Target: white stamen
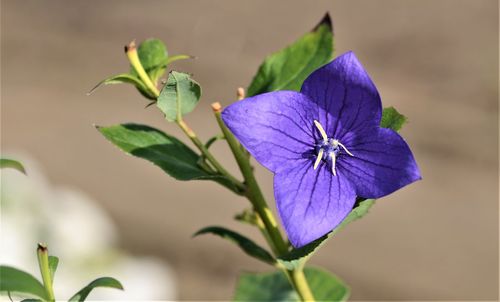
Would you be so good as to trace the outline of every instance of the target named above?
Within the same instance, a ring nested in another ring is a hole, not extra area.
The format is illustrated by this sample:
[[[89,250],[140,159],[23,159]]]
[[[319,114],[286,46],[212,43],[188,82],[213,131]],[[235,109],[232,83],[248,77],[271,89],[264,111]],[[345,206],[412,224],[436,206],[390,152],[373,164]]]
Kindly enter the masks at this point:
[[[336,172],[335,168],[336,164],[336,157],[334,152],[330,152],[329,155],[331,159],[332,163],[332,173],[335,177],[336,176]]]
[[[314,164],[314,170],[318,167],[319,163],[320,163],[323,156],[324,150],[322,149],[320,149],[317,156],[316,160]]]
[[[328,139],[328,138],[325,131],[320,123],[316,120],[314,120],[314,123],[321,135],[324,141],[327,141]]]
[[[350,155],[350,156],[354,156],[343,144],[337,141],[335,142],[342,147],[346,153]]]

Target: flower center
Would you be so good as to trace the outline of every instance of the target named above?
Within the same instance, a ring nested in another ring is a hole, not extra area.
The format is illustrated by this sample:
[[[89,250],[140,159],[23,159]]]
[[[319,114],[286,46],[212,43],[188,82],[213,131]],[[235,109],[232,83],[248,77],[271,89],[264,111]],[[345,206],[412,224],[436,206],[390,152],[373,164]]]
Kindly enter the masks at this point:
[[[339,154],[345,153],[351,156],[354,156],[345,146],[336,139],[332,138],[328,138],[327,134],[321,124],[316,120],[313,121],[320,134],[322,139],[317,141],[315,146],[316,158],[314,165],[314,170],[318,167],[321,161],[331,162],[331,166],[332,174],[336,177],[336,172],[335,168],[336,164],[336,159]]]

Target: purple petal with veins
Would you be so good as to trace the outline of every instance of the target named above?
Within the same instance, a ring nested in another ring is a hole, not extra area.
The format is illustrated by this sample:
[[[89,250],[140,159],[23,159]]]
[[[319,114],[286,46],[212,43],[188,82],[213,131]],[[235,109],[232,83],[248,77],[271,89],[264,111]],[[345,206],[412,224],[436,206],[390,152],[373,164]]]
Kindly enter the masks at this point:
[[[374,84],[354,54],[350,51],[315,71],[306,79],[300,92],[282,91],[261,94],[235,103],[223,110],[222,117],[228,127],[257,161],[274,173],[274,190],[278,211],[290,241],[296,247],[300,247],[324,235],[339,225],[352,209],[357,196],[368,198],[380,198],[421,178],[419,170],[410,149],[401,136],[392,130],[379,127],[382,109],[380,97]]]

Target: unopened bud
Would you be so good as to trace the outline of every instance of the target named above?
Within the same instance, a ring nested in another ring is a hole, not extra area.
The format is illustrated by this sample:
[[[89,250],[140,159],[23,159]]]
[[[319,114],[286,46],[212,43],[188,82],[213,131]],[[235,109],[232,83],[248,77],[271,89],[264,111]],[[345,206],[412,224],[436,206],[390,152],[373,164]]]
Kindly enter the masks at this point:
[[[220,103],[219,102],[215,102],[211,104],[212,110],[215,112],[220,112],[222,109],[222,107]]]
[[[245,92],[244,88],[240,87],[237,90],[237,94],[238,100],[241,100],[245,98]]]

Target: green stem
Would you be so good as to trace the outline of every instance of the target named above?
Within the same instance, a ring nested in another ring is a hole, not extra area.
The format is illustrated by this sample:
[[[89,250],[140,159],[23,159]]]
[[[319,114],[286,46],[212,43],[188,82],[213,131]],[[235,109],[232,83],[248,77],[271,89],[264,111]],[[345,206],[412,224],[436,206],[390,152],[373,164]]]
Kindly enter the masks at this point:
[[[276,221],[266,202],[261,190],[256,180],[251,166],[248,157],[243,151],[242,147],[230,131],[225,125],[221,117],[221,109],[220,104],[214,103],[212,106],[218,124],[221,129],[241,171],[248,189],[246,192],[247,197],[253,205],[254,209],[261,219],[269,236],[268,243],[278,256],[285,254],[289,250],[280,232]]]
[[[221,117],[221,107],[219,103],[214,103],[212,106],[217,122],[223,133],[236,160],[245,180],[248,189],[246,195],[252,204],[263,224],[264,231],[261,224],[259,227],[262,231],[271,248],[277,257],[281,256],[288,252],[288,247],[283,238],[279,230],[274,216],[270,210],[259,186],[255,178],[247,153],[224,123]],[[314,301],[314,297],[309,287],[302,268],[294,270],[289,270],[281,268],[300,297],[302,301]]]
[[[200,151],[205,158],[211,163],[218,172],[227,178],[236,186],[240,193],[246,191],[246,186],[228,172],[215,158],[209,151],[203,143],[183,120],[180,120],[176,122],[184,132],[187,135]]]
[[[236,188],[235,193],[240,194],[246,190],[246,186],[240,181],[230,174],[215,158],[209,151],[207,147],[203,144],[194,132],[182,119],[180,115],[180,110],[178,110],[177,124],[196,146],[202,154],[202,156],[210,162],[217,171],[232,182]],[[134,40],[126,47],[126,54],[131,64],[138,74],[141,79],[155,97],[158,98],[160,94],[160,90],[155,86],[146,72],[139,59]]]
[[[287,271],[287,273],[288,277],[296,291],[299,295],[302,301],[315,301],[314,297],[310,289],[306,278],[304,272],[302,268],[291,271]]]
[[[48,252],[48,250],[46,246],[42,244],[38,244],[37,253],[39,266],[42,277],[43,283],[49,299],[49,301],[55,301],[55,298],[53,290],[52,281],[49,265]]]

